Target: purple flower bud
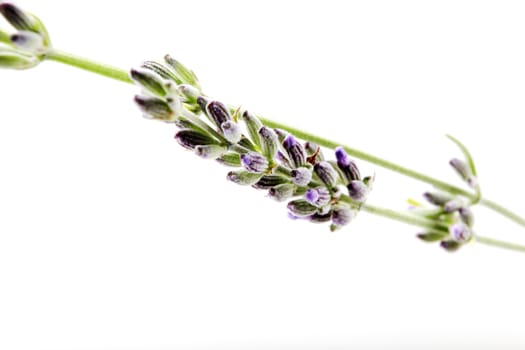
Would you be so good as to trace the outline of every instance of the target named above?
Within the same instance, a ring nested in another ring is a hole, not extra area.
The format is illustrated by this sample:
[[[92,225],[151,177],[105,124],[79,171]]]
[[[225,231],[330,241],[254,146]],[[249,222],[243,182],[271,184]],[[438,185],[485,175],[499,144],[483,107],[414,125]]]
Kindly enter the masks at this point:
[[[455,158],[452,158],[449,163],[456,172],[461,178],[464,181],[472,188],[476,188],[478,185],[477,178],[473,175],[471,170],[467,164],[463,161],[459,159]]]
[[[255,152],[259,151],[258,150],[256,147],[246,136],[242,135],[240,140],[238,143],[239,146],[243,147],[248,150]]]
[[[226,152],[226,147],[219,145],[197,145],[194,150],[197,155],[202,158],[207,159],[215,159],[219,157],[225,152]]]
[[[324,214],[316,213],[308,217],[308,220],[313,223],[322,223],[330,221],[332,218],[332,212],[330,211]]]
[[[417,238],[418,238],[423,241],[428,242],[433,242],[440,241],[447,236],[447,235],[443,233],[433,232],[424,232],[426,233],[421,233],[417,234]]]
[[[462,207],[458,210],[461,219],[467,226],[472,227],[474,222],[474,216],[470,208],[466,207]]]
[[[25,12],[21,9],[15,5],[9,2],[5,2],[1,1],[0,4],[0,12],[11,25],[18,30],[24,30],[28,31],[39,32],[38,24],[31,16],[31,15]]]
[[[317,211],[317,207],[314,206],[306,201],[307,200],[297,199],[299,200],[294,200],[288,203],[287,207],[290,213],[297,217],[303,218],[309,216],[313,214]]]
[[[449,163],[453,168],[460,176],[463,180],[466,180],[471,174],[470,170],[465,162],[457,158],[454,158],[449,161]]]
[[[269,189],[268,193],[269,197],[279,202],[285,201],[286,200],[293,196],[295,189],[295,185],[289,183],[285,183],[273,187]]]
[[[468,226],[463,223],[458,223],[449,227],[449,231],[451,238],[455,241],[460,243],[467,242],[472,237],[472,233]]]
[[[360,171],[354,161],[351,160],[345,150],[341,147],[336,147],[335,154],[338,168],[340,169],[346,180],[348,182],[361,179]]]
[[[337,162],[337,163],[342,165],[343,166],[347,166],[350,162],[351,161],[348,155],[344,149],[344,148],[340,146],[335,149],[335,154]]]
[[[368,187],[361,181],[354,180],[349,183],[347,187],[349,194],[350,198],[356,202],[362,202],[365,200],[368,193]]]
[[[281,129],[275,128],[274,131],[278,137],[278,139],[280,143],[284,142],[285,138],[289,135],[289,133]]]
[[[237,167],[241,166],[241,162],[239,153],[234,152],[226,152],[216,159],[216,161],[223,165],[233,167]]]
[[[206,105],[206,109],[209,116],[220,129],[222,123],[227,122],[225,121],[231,120],[231,116],[228,108],[222,103],[218,101],[211,101]]]
[[[262,126],[263,126],[259,119],[253,114],[247,111],[243,111],[242,118],[245,124],[246,124],[246,128],[248,132],[248,136],[249,136],[253,143],[260,147],[261,145],[260,139],[259,136],[259,131]]]
[[[345,206],[338,206],[333,208],[332,213],[332,224],[330,228],[332,232],[347,224],[350,223],[355,216],[355,212],[350,209],[349,207]]]
[[[218,142],[210,136],[202,133],[198,131],[189,129],[187,129],[178,131],[175,135],[175,138],[180,145],[184,147],[189,149],[193,149],[197,146],[202,145],[207,145],[218,144]]]
[[[140,87],[145,90],[157,96],[163,97],[166,96],[167,92],[166,84],[158,74],[150,70],[142,69],[131,69],[130,74],[131,79]]]
[[[177,79],[176,78],[172,70],[164,65],[154,61],[146,61],[141,64],[141,68],[143,68],[151,71],[154,72],[164,79],[171,81],[175,81]]]
[[[314,205],[318,200],[320,196],[319,191],[316,189],[309,189],[305,194],[305,199],[310,203]]]
[[[40,54],[44,53],[45,51],[43,39],[41,35],[31,31],[20,31],[10,36],[11,41],[17,48],[35,53]]]
[[[443,208],[446,213],[452,213],[460,209],[462,205],[461,201],[460,201],[456,199],[449,200],[451,201],[446,202]]]
[[[196,87],[196,88],[200,89],[200,85],[198,80],[194,72],[186,67],[179,61],[175,59],[168,55],[164,57],[166,64],[170,66],[173,70],[174,75],[176,76],[176,80],[177,84],[189,84]]]
[[[313,188],[308,190],[305,194],[305,199],[311,204],[317,207],[323,207],[329,204],[331,199],[331,197],[330,193],[328,189],[324,187],[316,187],[318,188]]]
[[[189,120],[184,117],[178,117],[174,122],[175,125],[180,129],[189,129],[196,130],[200,132],[204,132],[204,131],[201,127],[197,126],[194,122]]]
[[[310,182],[312,178],[312,170],[308,168],[304,167],[302,167],[295,169],[291,170],[290,175],[294,184],[298,186],[304,187],[308,185]]]
[[[164,101],[155,97],[136,95],[134,100],[137,105],[145,115],[147,117],[164,121],[173,121],[176,117],[171,109],[168,104]]]
[[[291,168],[292,167],[289,160],[288,159],[282,152],[278,150],[276,155],[275,158],[275,159],[283,165],[289,168]]]
[[[263,125],[258,131],[258,135],[260,139],[260,143],[263,154],[269,159],[273,159],[277,153],[279,145],[277,136],[273,130]]]
[[[262,176],[260,180],[252,186],[255,188],[258,189],[269,189],[275,186],[277,186],[283,184],[289,183],[288,179],[280,175],[276,175],[272,174],[273,175],[266,175]]]
[[[326,161],[322,161],[315,164],[314,166],[314,170],[317,175],[324,184],[330,189],[334,188],[336,185],[339,177],[336,171],[331,164]]]
[[[227,180],[228,180],[240,185],[252,185],[258,181],[262,176],[262,174],[249,172],[247,171],[241,170],[237,170],[239,171],[232,171],[227,174]]]
[[[223,122],[220,126],[224,136],[230,143],[235,144],[239,142],[242,136],[242,132],[240,127],[234,122],[232,120],[228,120],[228,121]]]
[[[251,172],[258,173],[262,173],[268,170],[269,164],[268,160],[264,156],[259,153],[255,152],[249,152],[241,155],[241,163],[245,169]]]
[[[306,159],[306,153],[304,148],[292,135],[288,135],[283,142],[283,147],[286,151],[292,167],[297,168],[305,165]]]
[[[423,196],[428,202],[437,206],[443,206],[448,202],[454,198],[449,195],[444,193],[442,193],[424,192]]]
[[[166,97],[165,101],[166,101],[174,116],[175,117],[180,117],[180,116],[182,112],[182,103],[180,97],[177,95],[171,95]],[[177,118],[173,118],[174,120]]]
[[[197,99],[201,94],[200,90],[199,90],[193,86],[188,84],[182,84],[177,87],[178,92],[183,96],[186,102],[196,103]]]
[[[198,98],[197,96],[197,103],[203,112],[210,120],[211,121],[213,121],[209,115],[206,107],[207,105],[210,101],[207,97],[203,96],[199,96]]]
[[[22,53],[17,50],[6,47],[0,47],[0,68],[18,69],[21,70],[31,68],[39,64],[40,60],[35,56]]]
[[[449,252],[454,252],[458,250],[461,245],[457,241],[451,240],[443,240],[445,241],[441,241],[440,246],[444,249]]]

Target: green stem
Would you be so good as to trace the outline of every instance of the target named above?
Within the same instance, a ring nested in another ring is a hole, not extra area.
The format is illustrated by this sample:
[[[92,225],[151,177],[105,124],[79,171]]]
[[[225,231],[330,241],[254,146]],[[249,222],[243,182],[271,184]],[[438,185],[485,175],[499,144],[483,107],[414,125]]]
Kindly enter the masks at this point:
[[[407,213],[397,211],[368,204],[361,204],[360,209],[369,213],[387,218],[405,223],[414,226],[425,228],[431,231],[448,233],[448,227],[445,225],[440,223]]]
[[[479,243],[491,246],[519,252],[525,253],[525,246],[520,245],[491,238],[482,236],[475,236],[475,241]]]
[[[127,71],[105,64],[97,62],[65,52],[54,49],[46,54],[46,59],[58,62],[72,66],[110,78],[128,83],[133,83]]]
[[[376,165],[429,184],[435,187],[450,193],[463,196],[470,199],[475,199],[477,195],[452,185],[440,180],[375,156],[354,148],[343,146],[347,153],[355,157]],[[52,50],[46,55],[46,59],[58,62],[72,66],[120,81],[128,83],[132,83],[127,71],[118,68],[77,56],[58,50]],[[309,140],[329,149],[334,149],[342,144],[300,130],[262,117],[261,121],[270,127],[283,129],[302,139]],[[487,199],[481,199],[480,204],[496,212],[522,226],[525,227],[525,219],[506,208],[494,202]],[[387,214],[386,210],[376,211],[374,212],[379,215]],[[378,208],[373,207],[370,211],[373,212]],[[396,213],[393,210],[390,214]],[[402,219],[400,221],[408,222]]]
[[[513,212],[506,208],[488,199],[482,198],[479,203],[487,208],[488,208],[494,211],[511,220],[520,225],[525,227],[525,218],[522,217]]]

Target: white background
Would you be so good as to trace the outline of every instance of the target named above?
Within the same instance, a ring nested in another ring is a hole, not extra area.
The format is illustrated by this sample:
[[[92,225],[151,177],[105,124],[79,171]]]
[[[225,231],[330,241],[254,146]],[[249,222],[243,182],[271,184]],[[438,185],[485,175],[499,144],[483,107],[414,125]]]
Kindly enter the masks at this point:
[[[325,226],[287,220],[285,206],[265,198],[264,193],[225,182],[226,168],[185,151],[173,140],[174,126],[142,119],[132,102],[136,87],[47,61],[39,67],[25,72],[0,70],[0,349],[314,349],[509,348],[525,346],[525,255],[474,244],[453,255],[413,238],[419,229],[363,213],[347,229],[331,234]],[[207,94],[376,154],[461,186],[446,161],[461,154],[443,135],[451,133],[468,145],[475,157],[485,195],[525,215],[523,180],[523,131],[525,80],[525,7],[522,2],[483,1],[389,2],[250,2],[189,1],[69,2],[28,0],[20,3],[41,17],[49,28],[55,47],[125,68],[170,53],[196,71]],[[363,173],[377,172],[377,182],[369,202],[404,210],[407,197],[417,198],[430,187],[360,162]],[[525,242],[525,230],[481,208],[477,212],[477,233]]]

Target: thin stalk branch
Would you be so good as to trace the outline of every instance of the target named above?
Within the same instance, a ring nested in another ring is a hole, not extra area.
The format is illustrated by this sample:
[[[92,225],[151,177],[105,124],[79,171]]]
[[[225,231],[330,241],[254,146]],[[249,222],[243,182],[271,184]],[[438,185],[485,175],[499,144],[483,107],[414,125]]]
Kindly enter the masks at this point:
[[[53,49],[46,54],[45,59],[55,61],[101,75],[113,79],[128,83],[133,83],[127,71],[102,63],[91,60],[59,50]]]
[[[360,209],[366,212],[401,222],[414,226],[427,229],[430,231],[448,233],[448,227],[443,224],[417,216],[413,215],[409,213],[401,212],[365,203],[360,206]]]
[[[481,236],[475,236],[475,241],[482,244],[487,245],[494,247],[502,248],[508,250],[516,251],[518,252],[525,253],[525,246],[512,243],[495,239],[487,237]]]

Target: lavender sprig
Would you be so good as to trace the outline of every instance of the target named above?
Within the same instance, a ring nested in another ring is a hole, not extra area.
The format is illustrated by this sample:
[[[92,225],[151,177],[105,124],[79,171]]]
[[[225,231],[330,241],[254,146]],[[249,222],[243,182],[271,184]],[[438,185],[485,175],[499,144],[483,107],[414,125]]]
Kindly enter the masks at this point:
[[[334,154],[335,160],[327,160],[320,147],[309,141],[303,143],[291,133],[269,128],[254,113],[236,111],[240,118],[232,118],[233,109],[220,102],[211,99],[200,92],[200,87],[194,84],[195,76],[190,80],[177,80],[170,77],[182,75],[172,70],[174,66],[149,61],[142,66],[144,73],[138,75],[136,70],[131,70],[130,76],[142,89],[142,97],[136,97],[137,104],[149,118],[172,122],[183,129],[176,134],[177,139],[185,148],[194,149],[198,155],[206,154],[205,158],[213,158],[226,165],[240,167],[244,169],[229,172],[227,179],[235,183],[269,191],[267,196],[279,202],[286,201],[289,215],[315,223],[330,222],[330,230],[334,231],[350,223],[365,203],[375,177],[369,176],[363,178],[356,163],[341,146],[335,148]],[[448,251],[455,251],[474,239],[472,206],[478,203],[481,195],[473,160],[465,146],[451,137],[467,158],[467,162],[454,157],[449,163],[468,186],[475,189],[477,194],[474,198],[465,200],[461,195],[449,192],[426,192],[423,196],[435,209],[429,213],[418,210],[411,211],[417,216],[435,223],[425,226],[427,230],[417,235],[421,240],[429,242],[439,241],[441,247]],[[178,84],[184,84],[192,87],[192,99],[188,99],[178,88],[172,88]],[[199,114],[205,116],[208,121],[205,127],[197,123]],[[180,109],[170,108],[170,101],[179,101]],[[195,113],[191,122],[187,120],[189,113]],[[186,70],[180,61],[176,67]],[[240,126],[239,121],[244,121],[244,127]],[[141,101],[149,101],[150,107]],[[227,158],[236,160],[228,163]]]
[[[475,241],[489,245],[525,252],[524,246],[481,236],[475,233],[472,207],[480,204],[525,227],[525,219],[496,203],[482,197],[472,156],[465,146],[455,138],[448,136],[462,151],[465,160],[454,158],[449,163],[469,189],[461,188],[370,154],[268,119],[212,99],[204,94],[195,73],[170,56],[165,56],[163,62],[147,61],[129,72],[54,49],[46,29],[37,17],[6,1],[0,1],[0,12],[15,31],[0,30],[0,68],[25,69],[36,66],[45,59],[73,66],[124,82],[137,84],[142,92],[134,98],[145,117],[175,124],[179,129],[174,138],[185,148],[193,151],[201,158],[214,159],[221,164],[238,169],[229,172],[227,178],[236,183],[268,191],[268,196],[277,201],[286,201],[289,214],[315,223],[329,222],[332,231],[348,224],[360,210],[417,226],[426,230],[417,236],[424,241],[440,241],[443,248],[452,252],[469,242]],[[426,209],[420,204],[408,212],[400,212],[371,205],[367,201],[375,176],[362,177],[356,163],[350,156],[357,158],[434,186],[437,191],[424,194],[431,207]],[[335,161],[325,157],[322,148],[335,150]]]
[[[320,147],[310,142],[301,142],[293,134],[269,128],[254,114],[247,111],[240,112],[201,93],[198,86],[194,85],[195,76],[190,80],[176,80],[169,77],[182,75],[174,71],[172,65],[148,63],[142,66],[143,74],[136,74],[137,70],[131,70],[130,76],[142,89],[142,95],[136,96],[136,102],[148,118],[174,123],[182,129],[176,133],[176,138],[183,147],[194,150],[201,157],[215,159],[225,165],[243,168],[228,172],[227,179],[241,185],[249,185],[257,189],[266,190],[269,197],[279,202],[286,201],[289,215],[315,223],[330,222],[330,229],[334,231],[350,223],[365,203],[373,182],[373,176],[363,177],[356,163],[342,147],[335,147],[334,160],[327,160]],[[471,241],[474,236],[471,206],[475,204],[474,200],[467,202],[460,196],[444,192],[427,192],[422,196],[437,209],[430,215],[417,211],[412,212],[426,220],[431,219],[435,224],[426,227],[428,231],[418,234],[419,238],[425,241],[440,241],[443,248],[451,252]],[[473,169],[473,160],[468,164],[455,157],[450,163],[453,168],[469,186],[476,184],[475,189],[480,190]],[[192,99],[188,99],[176,83],[192,87]],[[170,108],[170,101],[179,101],[180,109]],[[176,67],[186,70],[180,61]],[[149,107],[142,101],[150,101]],[[235,113],[242,117],[232,118]],[[199,114],[206,117],[199,120]]]

